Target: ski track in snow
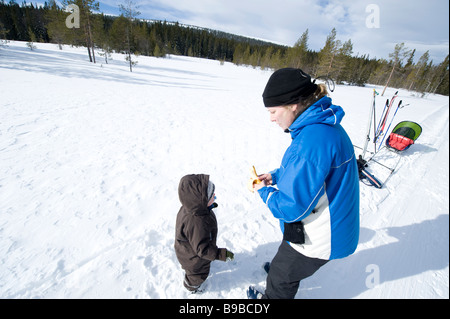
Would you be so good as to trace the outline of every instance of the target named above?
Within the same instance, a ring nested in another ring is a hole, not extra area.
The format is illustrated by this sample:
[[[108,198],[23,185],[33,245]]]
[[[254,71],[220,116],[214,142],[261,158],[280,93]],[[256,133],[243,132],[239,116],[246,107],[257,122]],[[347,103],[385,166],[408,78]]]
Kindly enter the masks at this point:
[[[271,122],[261,100],[261,94],[271,72],[214,61],[174,56],[164,59],[141,57],[131,74],[122,56],[116,53],[108,65],[87,63],[85,50],[67,47],[61,52],[52,44],[36,44],[38,49],[32,52],[21,42],[12,42],[0,51],[0,298],[245,298],[248,285],[265,286],[265,274],[261,267],[263,262],[272,260],[282,238],[278,225],[259,197],[245,190],[250,166],[254,165],[261,174],[278,166],[291,139]],[[400,90],[398,100],[411,104],[399,110],[391,128],[402,120],[417,121],[424,131],[415,144],[402,153],[396,169],[381,190],[361,184],[361,237],[357,251],[350,257],[328,263],[314,275],[301,283],[297,298],[449,298],[449,292],[449,140],[449,98],[432,94],[420,99],[415,93]],[[182,287],[183,273],[173,251],[174,224],[179,205],[177,190],[179,179],[189,173],[207,173],[215,183],[219,206],[216,210],[219,226],[218,246],[231,249],[237,258],[231,263],[213,262],[203,295],[188,295]],[[356,146],[362,143],[373,86],[365,88],[338,86],[332,97],[334,102],[343,106],[346,113],[343,124]],[[381,151],[376,159],[390,165],[399,158],[391,152]],[[386,169],[371,162],[369,169],[381,180],[386,173]],[[377,99],[377,116],[381,115],[381,106],[396,89],[388,89],[385,96]],[[375,286],[368,284],[374,268],[379,274]]]

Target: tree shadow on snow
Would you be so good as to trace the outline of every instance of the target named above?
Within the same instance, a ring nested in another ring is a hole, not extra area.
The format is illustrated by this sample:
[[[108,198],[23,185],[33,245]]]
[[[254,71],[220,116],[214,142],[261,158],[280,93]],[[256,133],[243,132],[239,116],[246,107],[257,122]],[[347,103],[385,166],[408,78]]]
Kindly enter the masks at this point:
[[[449,262],[449,214],[439,216],[435,219],[400,227],[389,227],[378,231],[383,232],[395,240],[393,242],[372,248],[365,249],[343,259],[331,261],[323,267],[314,275],[301,283],[297,298],[353,298],[370,289],[376,289],[379,284],[413,276],[429,271],[441,270],[448,266]],[[361,232],[360,241],[369,241],[377,235],[375,231],[362,228]],[[374,268],[379,271],[379,282],[372,282],[371,277],[374,273]]]
[[[143,65],[139,65],[133,73],[129,72],[127,63],[124,61],[110,60],[108,65],[102,63],[102,59],[97,57],[97,63],[94,64],[87,61],[87,54],[85,55],[80,52],[73,52],[42,49],[32,50],[22,47],[15,47],[10,49],[7,53],[2,55],[2,61],[5,65],[0,65],[1,68],[48,74],[71,78],[103,80],[122,83],[168,87],[214,90],[222,90],[210,85],[210,79],[214,75],[187,70],[163,68]],[[203,77],[204,84],[194,84],[190,76]],[[135,75],[145,76],[141,79]]]
[[[148,85],[148,82],[141,79],[138,79],[127,73],[126,65],[123,71],[111,70],[101,67],[102,63],[93,64],[81,58],[81,54],[62,51],[54,51],[43,49],[39,49],[32,51],[22,48],[14,48],[14,51],[2,56],[2,59],[5,63],[1,68],[54,75],[69,78],[91,79],[113,81],[123,83],[127,83]]]

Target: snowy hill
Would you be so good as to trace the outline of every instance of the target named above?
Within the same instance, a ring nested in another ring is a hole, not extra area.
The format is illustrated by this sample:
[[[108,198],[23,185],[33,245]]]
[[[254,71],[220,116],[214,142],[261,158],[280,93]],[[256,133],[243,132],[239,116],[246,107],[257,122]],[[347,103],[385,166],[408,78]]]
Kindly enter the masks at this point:
[[[87,62],[86,49],[65,47],[62,52],[53,44],[36,44],[37,50],[31,51],[22,42],[12,42],[0,49],[0,298],[183,298],[187,296],[182,287],[183,273],[177,262],[173,248],[175,218],[180,205],[177,194],[178,182],[182,176],[192,173],[208,173],[215,184],[219,206],[216,211],[219,225],[218,246],[231,249],[237,255],[233,263],[214,262],[207,282],[208,292],[188,298],[246,298],[245,291],[250,284],[263,288],[266,280],[260,265],[274,257],[282,237],[277,222],[259,198],[247,191],[246,184],[251,164],[261,173],[277,168],[290,139],[276,124],[270,123],[268,113],[263,107],[261,93],[271,72],[215,61],[175,56],[164,59],[141,57],[131,74],[122,55],[115,54],[109,64]],[[418,122],[423,128],[422,135],[413,146],[402,154],[398,167],[381,190],[361,184],[361,237],[357,252],[348,258],[328,263],[314,275],[301,283],[297,298],[449,298],[449,100],[446,96],[431,95],[421,98],[417,95],[400,89],[399,96],[407,106],[399,110],[393,125],[403,119]],[[373,87],[338,86],[330,97],[346,111],[343,124],[356,146],[363,144]],[[395,89],[388,89],[384,97],[377,98],[378,114]],[[371,164],[370,169],[380,176],[385,173],[379,165]]]

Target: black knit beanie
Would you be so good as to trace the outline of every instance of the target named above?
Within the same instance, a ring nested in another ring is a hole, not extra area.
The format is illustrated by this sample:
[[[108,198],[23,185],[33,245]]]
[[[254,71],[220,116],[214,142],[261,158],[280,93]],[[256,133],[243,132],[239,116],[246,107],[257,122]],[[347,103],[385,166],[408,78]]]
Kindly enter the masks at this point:
[[[306,98],[315,92],[318,86],[313,82],[311,82],[311,77],[300,69],[290,68],[284,68],[278,70],[272,74],[268,81],[262,96],[264,101],[265,107],[270,107],[294,104],[298,103],[301,98]]]

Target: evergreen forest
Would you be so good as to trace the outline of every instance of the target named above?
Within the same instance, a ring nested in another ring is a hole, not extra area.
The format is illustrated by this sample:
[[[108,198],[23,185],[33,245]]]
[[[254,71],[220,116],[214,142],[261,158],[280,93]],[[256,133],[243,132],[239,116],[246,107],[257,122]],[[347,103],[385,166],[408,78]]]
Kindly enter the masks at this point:
[[[372,58],[364,54],[354,56],[352,39],[344,41],[338,39],[336,28],[331,30],[322,48],[317,52],[308,48],[309,30],[305,30],[294,45],[290,47],[201,27],[186,25],[175,22],[142,19],[133,0],[124,0],[120,8],[121,16],[112,16],[99,13],[99,3],[94,0],[63,0],[61,8],[54,0],[49,0],[43,5],[21,2],[0,0],[0,49],[11,40],[26,41],[31,50],[34,42],[56,43],[63,50],[63,45],[82,46],[86,48],[89,61],[93,63],[107,63],[111,52],[125,53],[130,70],[135,66],[139,55],[162,57],[172,54],[211,59],[264,69],[269,68],[276,70],[285,67],[301,68],[315,77],[331,78],[338,83],[362,86],[368,83],[417,91],[423,94],[432,93],[449,95],[449,55],[442,61],[432,61],[428,50],[414,62],[416,50],[407,48],[404,43],[398,43],[390,54],[388,60]],[[70,7],[74,3],[79,9],[79,21],[70,20]],[[76,26],[70,28],[66,25],[68,21]]]

